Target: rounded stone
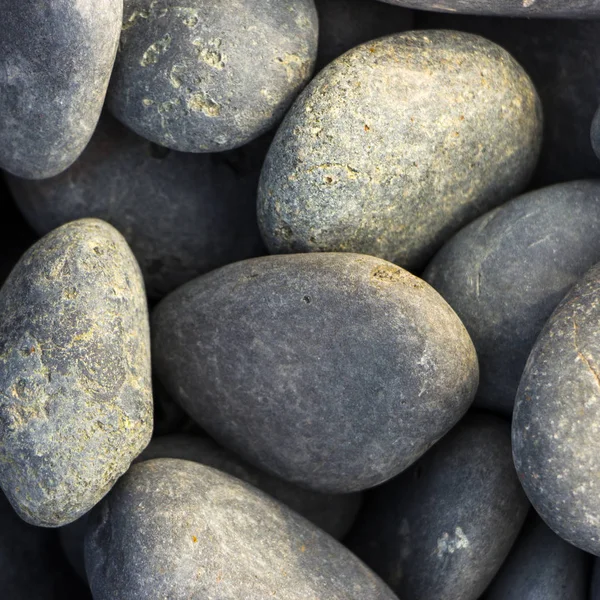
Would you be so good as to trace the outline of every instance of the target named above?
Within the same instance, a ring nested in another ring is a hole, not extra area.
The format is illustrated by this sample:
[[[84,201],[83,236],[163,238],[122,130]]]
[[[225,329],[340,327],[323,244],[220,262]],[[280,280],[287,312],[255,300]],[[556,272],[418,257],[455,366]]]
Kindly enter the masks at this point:
[[[314,67],[317,52],[318,20],[313,0],[296,0],[292,3],[275,0],[231,0],[225,3],[219,0],[125,0],[120,48],[107,98],[108,107],[116,117],[140,135],[160,145],[184,152],[213,152],[233,149],[249,142],[275,125],[308,80]]]
[[[2,14],[3,33],[0,37],[0,139],[0,167],[16,175],[34,179],[50,177],[62,171],[75,161],[89,141],[101,112],[116,53],[120,33],[123,4],[122,0],[54,0],[50,3],[23,2],[15,0],[2,0],[0,7]]]
[[[20,260],[0,291],[0,428],[0,484],[12,505],[23,519],[34,525],[53,527],[69,523],[92,508],[107,492],[149,442],[152,429],[152,400],[150,376],[150,341],[147,306],[140,269],[122,236],[108,224],[94,219],[83,219],[60,227],[37,242]]]
[[[536,17],[545,18],[559,18],[573,19],[596,18],[600,17],[600,0],[570,0],[566,2],[562,0],[381,0],[390,4],[424,10],[470,14],[519,17],[528,18]]]
[[[256,600],[273,597],[297,600],[320,598],[335,600],[395,600],[395,596],[371,571],[335,540],[286,507],[250,485],[218,471],[193,462],[170,459],[155,459],[135,465],[117,484],[109,496],[93,511],[85,542],[86,568],[95,600],[141,600],[150,596],[178,600],[193,598],[218,598],[222,600]]]
[[[600,555],[600,523],[595,515],[600,514],[600,481],[596,475],[600,470],[600,445],[597,434],[600,423],[600,264],[595,264],[571,290],[557,307],[540,334],[529,357],[517,393],[512,427],[513,453],[516,467],[523,486],[533,506],[551,529],[568,542],[592,554]]]
[[[537,94],[528,76],[506,51],[481,37],[450,31],[417,31],[385,37],[357,47],[335,60],[317,75],[291,108],[277,133],[264,164],[258,194],[259,225],[271,253],[322,251],[358,252],[378,256],[412,270],[421,269],[441,244],[466,223],[523,190],[536,164],[541,140],[542,115]]]
[[[551,531],[536,514],[532,513],[506,561],[484,596],[484,600],[587,600],[588,592],[590,556],[573,546],[567,543]]]
[[[600,180],[559,184],[523,195],[497,208],[468,225],[453,237],[434,257],[423,276],[450,304],[464,323],[476,347],[480,370],[480,383],[475,402],[478,406],[508,415],[512,413],[516,393],[526,361],[540,331],[564,295],[588,269],[600,259]]]
[[[264,250],[256,220],[256,191],[262,161],[270,141],[262,138],[242,149],[214,155],[193,155],[170,151],[152,144],[130,131],[105,114],[89,146],[76,163],[61,175],[44,181],[29,181],[9,176],[8,181],[19,208],[37,232],[43,234],[71,220],[90,217],[106,220],[122,233],[130,245],[142,269],[148,294],[152,298],[160,297],[198,275],[228,263],[263,254]]]
[[[444,599],[477,600],[501,566],[517,536],[527,514],[529,505],[517,478],[511,459],[510,427],[496,416],[475,413],[468,416],[404,474],[366,494],[365,505],[347,542],[349,547],[386,581],[402,600],[435,600]]]
[[[256,466],[294,483],[326,493],[349,493],[382,483],[410,465],[459,420],[472,401],[478,382],[477,360],[470,337],[453,311],[430,286],[397,266],[373,257],[340,253],[320,253],[263,257],[229,265],[190,282],[165,298],[155,309],[153,317],[153,355],[157,373],[170,395],[217,441]]]

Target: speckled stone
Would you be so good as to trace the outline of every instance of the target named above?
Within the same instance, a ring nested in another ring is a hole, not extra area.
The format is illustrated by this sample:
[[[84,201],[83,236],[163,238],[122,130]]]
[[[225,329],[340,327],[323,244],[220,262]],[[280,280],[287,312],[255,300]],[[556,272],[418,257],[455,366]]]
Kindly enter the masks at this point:
[[[494,44],[476,36],[448,31],[427,31],[398,34],[361,45],[334,61],[313,80],[288,113],[271,146],[262,171],[258,197],[259,224],[268,247],[273,253],[320,251],[358,252],[379,256],[409,269],[421,269],[444,241],[461,226],[519,192],[526,184],[538,158],[542,121],[539,100],[529,78],[509,54]]]
[[[424,277],[452,306],[468,329],[476,348],[480,367],[480,382],[475,405],[508,415],[512,413],[516,393],[526,361],[540,331],[564,295],[588,269],[600,259],[600,180],[560,184],[525,194],[479,218],[459,232],[438,252],[425,271]]]
[[[597,70],[600,59],[600,46],[597,42],[600,35],[600,20],[521,19],[442,14],[419,12],[417,22],[417,27],[462,30],[488,38],[508,50],[529,74],[541,98],[544,117],[544,128],[540,158],[531,182],[531,189],[600,175],[600,163],[594,154],[590,140],[590,126],[594,113],[600,102],[600,77]]]
[[[91,137],[102,108],[118,44],[123,5],[121,0],[54,0],[48,4],[31,0],[0,0],[3,33],[0,40],[0,167],[20,176],[34,179],[52,176],[64,170],[79,156]]]
[[[54,527],[71,522],[90,509],[102,498],[149,441],[152,429],[152,397],[151,393],[148,314],[140,270],[124,239],[113,227],[99,220],[85,219],[60,227],[35,244],[21,259],[0,291],[0,435],[0,484],[12,505],[23,519],[35,525]]]
[[[527,514],[529,505],[520,485],[511,460],[509,425],[495,416],[475,413],[468,416],[420,460],[401,476],[367,494],[364,508],[348,540],[349,547],[389,584],[402,600],[476,600],[490,582],[506,558]]]
[[[597,264],[573,287],[553,313],[538,338],[527,362],[517,394],[512,429],[514,461],[522,484],[533,506],[552,530],[567,541],[592,554],[600,555],[600,523],[597,516],[600,512],[600,444],[597,433],[600,423],[600,264]]]
[[[381,0],[386,3],[423,10],[484,15],[523,17],[527,18],[536,17],[578,19],[600,17],[600,0],[465,0]]]
[[[318,19],[313,0],[286,2],[279,0],[164,0],[125,0],[120,48],[108,94],[108,105],[113,114],[137,133],[158,144],[184,152],[215,152],[235,148],[247,143],[272,127],[279,121],[297,94],[307,82],[315,64],[318,34]]]
[[[412,29],[414,20],[412,11],[369,0],[315,0],[319,19],[319,39],[317,59],[317,69],[321,68],[345,52],[360,44],[376,38],[407,30]]]
[[[397,266],[373,257],[340,253],[326,253],[263,257],[229,265],[193,281],[172,293],[155,308],[153,319],[153,355],[157,373],[170,395],[216,440],[256,466],[294,483],[326,493],[349,493],[376,485],[404,470],[458,421],[472,401],[478,382],[477,361],[471,340],[455,313],[431,287]]]
[[[183,600],[194,598],[229,600],[261,600],[273,597],[295,600],[318,598],[333,600],[394,600],[395,596],[372,572],[335,540],[286,507],[250,485],[218,471],[196,463],[172,459],[156,459],[137,464],[119,481],[109,496],[93,512],[85,543],[86,568],[95,600],[142,600],[150,597]]]
[[[33,227],[42,235],[68,221],[88,217],[100,218],[109,222],[123,234],[133,250],[144,275],[147,291],[151,298],[158,298],[198,275],[228,263],[265,253],[256,221],[256,191],[261,165],[270,140],[261,138],[243,149],[214,155],[193,155],[170,151],[152,144],[128,130],[109,116],[104,116],[90,144],[78,161],[61,175],[44,181],[31,181],[10,177],[8,181],[18,206]]]
[[[590,556],[573,546],[567,543],[551,531],[533,511],[507,560],[484,596],[484,600],[588,600]]]

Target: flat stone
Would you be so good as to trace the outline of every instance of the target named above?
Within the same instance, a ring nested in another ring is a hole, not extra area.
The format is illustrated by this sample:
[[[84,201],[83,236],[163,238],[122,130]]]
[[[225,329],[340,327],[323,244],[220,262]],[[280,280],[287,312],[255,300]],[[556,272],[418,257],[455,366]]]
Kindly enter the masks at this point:
[[[184,152],[217,152],[242,146],[274,126],[309,79],[315,64],[318,36],[318,19],[313,0],[296,0],[292,3],[269,0],[226,2],[219,0],[125,0],[120,48],[107,98],[108,107],[116,117],[140,135],[160,145]]]
[[[427,268],[423,276],[452,306],[468,329],[476,348],[480,367],[480,382],[475,403],[479,406],[510,416],[521,376],[530,352],[546,321],[567,292],[588,269],[600,259],[600,179],[559,184],[525,194],[479,218],[456,234],[436,255]]]
[[[529,77],[507,52],[491,42],[475,36],[449,31],[417,31],[381,38],[355,48],[322,69],[292,107],[278,131],[263,166],[258,196],[259,225],[271,253],[322,251],[360,252],[384,258],[411,270],[420,270],[452,233],[487,210],[513,197],[525,187],[537,161],[541,139],[542,118],[539,100]]]
[[[21,259],[0,291],[0,434],[0,484],[12,505],[23,519],[34,525],[54,527],[69,523],[91,509],[107,492],[149,442],[152,430],[152,401],[150,377],[150,347],[147,306],[139,268],[123,237],[107,223],[93,219],[83,219],[60,227],[35,244]]]
[[[478,383],[477,361],[471,340],[455,313],[430,286],[397,266],[373,257],[340,253],[317,253],[258,258],[229,265],[192,281],[168,296],[155,308],[153,319],[153,355],[158,376],[173,399],[217,441],[257,467],[302,486],[326,493],[350,493],[381,483],[408,467],[459,420],[471,403]]]
[[[3,0],[2,5],[2,19],[3,31],[0,41],[0,167],[16,175],[34,179],[50,177],[62,171],[75,161],[90,139],[100,115],[115,57],[120,33],[123,4],[121,0],[57,0],[43,5],[15,0]]]
[[[528,359],[517,394],[512,428],[513,452],[516,467],[522,484],[533,506],[551,529],[568,542],[592,554],[600,555],[600,523],[595,516],[600,513],[600,481],[596,475],[600,470],[600,444],[597,433],[600,422],[600,264],[595,264],[571,290],[557,307],[540,334]]]
[[[256,191],[261,165],[270,140],[261,138],[243,149],[214,155],[190,155],[157,147],[127,129],[109,116],[104,116],[90,144],[78,161],[61,175],[44,181],[31,181],[10,177],[8,181],[18,206],[34,229],[42,235],[67,222],[80,218],[93,217],[105,220],[118,229],[130,244],[143,272],[147,291],[151,298],[158,298],[200,274],[229,263],[265,253],[256,221]]]
[[[149,597],[185,600],[192,598],[217,598],[221,600],[260,600],[273,597],[297,600],[320,598],[335,600],[395,600],[393,593],[352,554],[332,538],[286,507],[250,485],[218,471],[193,462],[170,459],[154,459],[135,465],[118,483],[108,497],[93,512],[85,543],[86,568],[95,600],[141,600]]]
[[[366,495],[365,504],[347,542],[348,546],[388,583],[402,600],[435,600],[446,599],[477,600],[506,559],[526,517],[529,506],[513,467],[510,444],[510,428],[506,422],[492,415],[474,413],[469,415],[405,473]]]

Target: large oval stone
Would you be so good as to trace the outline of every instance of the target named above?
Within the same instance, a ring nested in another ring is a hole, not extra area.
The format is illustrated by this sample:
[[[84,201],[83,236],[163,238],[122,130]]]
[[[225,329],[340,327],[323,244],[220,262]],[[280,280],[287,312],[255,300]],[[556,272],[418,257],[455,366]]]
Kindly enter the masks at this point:
[[[289,600],[306,600],[311,597],[332,600],[395,600],[393,593],[353,555],[332,538],[286,507],[250,485],[216,470],[192,462],[173,459],[156,459],[134,465],[120,481],[105,501],[94,510],[85,543],[86,568],[95,600],[140,600],[150,597],[184,600],[191,598],[218,598],[222,600],[257,599],[274,597]]]
[[[403,600],[477,599],[500,568],[519,532],[527,513],[529,505],[513,468],[510,445],[510,427],[496,416],[475,413],[468,416],[405,473],[366,495],[365,505],[347,542],[350,548],[381,576]]]
[[[148,314],[141,273],[133,255],[121,235],[109,225],[99,220],[85,219],[59,227],[35,244],[21,259],[0,291],[0,481],[0,485],[21,517],[32,524],[53,527],[69,523],[92,508],[107,492],[149,442],[152,430],[152,406]]]
[[[158,305],[153,316],[153,347],[156,370],[169,393],[212,437],[254,465],[293,482],[327,493],[353,492],[381,483],[406,468],[456,423],[470,405],[478,383],[477,359],[470,338],[454,312],[431,287],[402,269],[378,258],[351,254],[322,253],[258,258],[230,265],[199,278],[173,292]]]
[[[258,196],[259,225],[269,249],[275,253],[318,251],[358,252],[382,257],[409,269],[421,269],[439,246],[464,224],[523,190],[534,168],[540,148],[542,119],[539,99],[528,76],[506,51],[481,37],[450,31],[417,31],[385,37],[356,47],[333,62],[318,74],[289,111],[274,140],[263,167]]]
[[[600,444],[597,433],[600,423],[600,264],[597,264],[576,284],[554,311],[538,338],[528,359],[518,391],[513,419],[513,456],[522,484],[533,506],[552,530],[570,543],[593,554],[600,555],[600,479],[596,476],[600,470]]]
[[[600,259],[600,180],[560,184],[525,194],[479,218],[459,232],[438,252],[425,271],[424,277],[452,306],[468,329],[477,350],[480,369],[480,381],[476,401],[477,405],[508,415],[512,413],[516,393],[527,358],[544,324],[565,294],[587,270]]]
[[[1,0],[3,34],[0,39],[0,167],[16,175],[34,179],[50,177],[62,171],[75,161],[90,139],[100,115],[115,57],[120,33],[123,4],[122,0],[56,0],[46,3]]]
[[[213,152],[227,150],[246,144],[275,125],[311,76],[316,57],[318,33],[318,20],[313,0],[296,0],[291,3],[278,0],[232,0],[224,3],[220,0],[125,0],[121,42],[107,101],[109,109],[120,120],[143,137],[167,147],[184,152]]]

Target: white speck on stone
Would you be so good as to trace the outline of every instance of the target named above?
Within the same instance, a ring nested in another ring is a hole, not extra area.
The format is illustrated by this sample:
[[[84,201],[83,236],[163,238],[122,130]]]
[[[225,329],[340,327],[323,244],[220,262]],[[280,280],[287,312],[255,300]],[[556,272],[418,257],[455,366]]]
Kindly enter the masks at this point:
[[[456,527],[453,535],[445,531],[442,536],[437,540],[437,555],[439,559],[448,554],[453,554],[458,550],[467,548],[470,546],[470,542],[464,533],[461,527]]]
[[[524,8],[526,8],[531,7],[534,3],[535,5],[536,0],[523,0],[522,4]]]

